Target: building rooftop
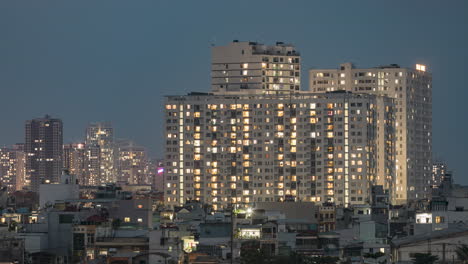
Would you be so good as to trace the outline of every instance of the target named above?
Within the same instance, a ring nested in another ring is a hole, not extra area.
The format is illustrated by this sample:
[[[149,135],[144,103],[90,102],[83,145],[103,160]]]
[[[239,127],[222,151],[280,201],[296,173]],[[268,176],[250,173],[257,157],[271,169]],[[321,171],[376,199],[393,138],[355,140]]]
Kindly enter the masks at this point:
[[[276,42],[275,45],[268,45],[256,42],[248,41],[244,41],[234,40],[228,45],[247,45],[251,47],[252,47],[252,54],[257,55],[267,55],[290,56],[300,56],[299,52],[295,50],[295,46],[291,44],[289,44],[279,41]]]
[[[294,91],[290,93],[266,94],[267,93],[247,94],[242,92],[225,94],[201,93],[190,93],[187,95],[166,95],[165,97],[170,100],[179,101],[186,101],[194,98],[198,100],[207,99],[240,99],[255,99],[259,100],[264,99],[303,99],[318,98],[316,99],[325,98],[340,98],[344,97],[363,98],[370,98],[375,97],[375,95],[369,94],[346,92],[348,91],[338,91],[323,93],[316,93],[308,91]]]
[[[404,245],[430,240],[454,237],[461,235],[468,235],[468,226],[461,224],[452,224],[446,229],[415,235],[392,240],[393,245],[398,247]]]

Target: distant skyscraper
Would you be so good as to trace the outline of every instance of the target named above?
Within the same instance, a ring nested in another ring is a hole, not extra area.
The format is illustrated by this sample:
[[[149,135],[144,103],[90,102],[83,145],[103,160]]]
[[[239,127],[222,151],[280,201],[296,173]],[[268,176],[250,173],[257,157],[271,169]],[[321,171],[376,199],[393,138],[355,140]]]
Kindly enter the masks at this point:
[[[63,125],[61,120],[52,118],[47,115],[45,117],[26,121],[25,130],[25,143],[24,150],[27,156],[26,159],[26,173],[29,177],[31,181],[31,189],[37,193],[39,186],[42,182],[56,182],[59,180],[62,170],[63,163],[62,159],[63,149]]]
[[[292,94],[231,94],[227,95],[195,94],[184,96],[169,96],[166,100],[164,185],[165,203],[171,206],[184,204],[186,200],[193,199],[212,204],[216,210],[233,203],[248,207],[257,202],[282,201],[291,199],[319,203],[331,202],[340,205],[364,204],[370,200],[370,185],[381,185],[391,193],[395,166],[394,153],[394,108],[393,99],[379,96],[347,93],[332,93],[322,94],[299,92]]]
[[[64,169],[68,170],[70,175],[75,175],[79,182],[79,184],[85,185],[85,180],[86,172],[85,168],[86,160],[86,152],[84,143],[73,143],[64,145],[63,155],[64,165]]]
[[[415,69],[402,68],[395,64],[363,69],[354,68],[351,63],[344,63],[337,69],[314,69],[309,71],[309,83],[311,92],[322,93],[333,91],[347,91],[355,93],[366,93],[387,96],[395,99],[396,109],[396,174],[395,191],[392,199],[393,203],[402,204],[408,200],[423,199],[430,193],[432,160],[432,75],[427,71],[426,66],[417,64]]]
[[[438,188],[443,181],[447,174],[449,174],[449,172],[447,164],[441,161],[435,161],[432,166],[432,175],[431,184],[433,188]]]
[[[25,155],[23,151],[23,145],[18,144],[10,148],[0,148],[0,182],[1,186],[7,187],[9,192],[12,192],[16,190],[21,190],[25,186],[29,184],[26,179],[25,170]]]
[[[88,126],[86,132],[86,157],[87,161],[86,168],[87,171],[86,180],[87,185],[98,185],[108,183],[114,183],[117,181],[116,172],[116,160],[114,140],[114,133],[112,125],[106,122],[99,122],[97,123],[93,123]]]
[[[24,150],[24,143],[16,143],[18,144],[14,144],[12,148],[15,153],[15,157],[16,165],[15,163],[16,177],[16,190],[21,190],[30,186],[31,182],[30,183],[30,179],[26,173],[26,158],[27,156]]]
[[[132,184],[151,184],[151,180],[148,176],[146,169],[147,157],[145,148],[135,145],[132,141],[128,140],[117,140],[118,158],[118,167],[119,181],[123,181]]]
[[[101,184],[100,175],[100,147],[96,145],[86,145],[85,148],[85,158],[84,162],[85,162],[84,178],[82,182],[83,185],[90,186],[94,186],[99,185]]]
[[[300,55],[293,45],[277,42],[275,46],[270,46],[253,42],[242,42],[234,41],[225,46],[216,46],[212,48],[212,67],[211,71],[212,87],[212,91],[221,93],[242,91],[246,93],[258,91],[273,92],[275,93],[279,91],[288,92],[300,90]]]
[[[165,173],[164,164],[164,160],[153,160],[155,161],[151,161],[151,168],[150,170],[153,174],[153,189],[159,191],[163,191],[164,189],[164,181]]]

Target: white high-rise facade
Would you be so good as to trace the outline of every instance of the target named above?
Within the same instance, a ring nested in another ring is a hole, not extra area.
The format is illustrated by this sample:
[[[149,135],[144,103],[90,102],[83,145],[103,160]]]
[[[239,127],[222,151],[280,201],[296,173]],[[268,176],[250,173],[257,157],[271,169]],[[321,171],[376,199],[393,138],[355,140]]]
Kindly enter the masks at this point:
[[[12,192],[17,190],[21,190],[23,187],[27,187],[29,184],[26,178],[26,156],[23,150],[23,145],[16,144],[11,148],[0,148],[0,186],[7,188],[8,192]]]
[[[351,63],[344,63],[337,69],[314,69],[309,71],[309,91],[317,93],[323,93],[333,91],[347,91],[355,93],[365,93],[386,96],[395,100],[396,110],[396,178],[393,202],[399,204],[404,203],[408,200],[421,199],[426,198],[430,191],[432,163],[432,76],[427,70],[425,65],[416,65],[415,69],[402,68],[395,64],[363,69],[354,68]]]
[[[298,91],[300,88],[300,55],[293,45],[277,42],[276,45],[266,45],[253,42],[244,42],[234,41],[225,46],[217,46],[212,48],[211,82],[213,92],[238,92],[249,93],[261,91],[272,93]]]
[[[114,183],[117,181],[115,148],[114,139],[114,133],[112,125],[106,122],[96,122],[98,123],[93,123],[88,126],[86,132],[86,139],[85,143],[86,149],[86,162],[85,166],[87,175],[86,174],[85,185],[97,185],[109,183]]]
[[[307,92],[299,92],[288,94],[268,94],[264,92],[255,94],[195,94],[184,96],[167,96],[165,104],[165,179],[164,184],[165,204],[172,206],[180,205],[190,198],[211,204],[217,209],[223,208],[232,203],[250,207],[254,202],[277,201],[288,199],[315,202],[333,202],[340,205],[362,204],[369,201],[371,185],[383,185],[388,191],[393,191],[394,159],[394,118],[393,99],[379,96],[347,93],[335,93],[319,94]]]

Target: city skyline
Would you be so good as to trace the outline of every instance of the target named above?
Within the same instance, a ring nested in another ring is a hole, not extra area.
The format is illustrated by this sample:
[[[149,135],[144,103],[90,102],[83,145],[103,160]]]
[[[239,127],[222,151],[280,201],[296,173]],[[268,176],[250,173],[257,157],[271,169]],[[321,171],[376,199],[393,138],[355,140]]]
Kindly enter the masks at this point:
[[[47,113],[62,120],[64,124],[64,143],[81,142],[88,122],[111,120],[119,137],[129,138],[150,149],[152,156],[161,157],[163,148],[162,132],[163,95],[183,95],[190,91],[208,92],[210,88],[210,44],[224,45],[235,39],[246,41],[257,41],[269,44],[279,41],[295,45],[302,54],[301,90],[307,90],[310,68],[336,68],[340,63],[353,62],[360,68],[396,63],[404,67],[411,67],[417,63],[426,64],[433,77],[434,158],[445,160],[454,173],[455,181],[466,184],[462,151],[468,140],[462,136],[466,124],[459,124],[457,116],[467,92],[463,87],[463,73],[468,68],[462,60],[468,52],[462,48],[467,42],[467,37],[453,29],[467,22],[465,2],[454,2],[449,6],[434,2],[405,3],[404,11],[388,3],[374,3],[356,7],[351,3],[339,3],[357,12],[361,7],[368,11],[364,16],[345,13],[346,8],[334,10],[333,3],[320,6],[305,4],[289,7],[288,11],[297,12],[300,23],[292,21],[279,26],[280,34],[268,26],[267,16],[249,10],[245,11],[246,19],[238,29],[232,21],[238,18],[233,12],[243,10],[237,6],[227,15],[226,24],[210,25],[211,21],[222,19],[220,6],[209,6],[214,13],[214,20],[205,19],[197,20],[195,16],[182,10],[172,29],[167,31],[163,26],[168,16],[161,12],[160,16],[147,11],[124,10],[125,4],[117,1],[110,13],[102,17],[106,5],[94,4],[94,10],[86,10],[88,17],[84,18],[70,7],[87,7],[79,4],[59,4],[47,11],[40,3],[37,11],[17,3],[3,4],[1,19],[15,24],[0,28],[5,35],[6,43],[0,54],[5,59],[0,65],[5,75],[0,79],[6,108],[16,110],[0,115],[0,121],[4,125],[0,145],[10,146],[24,141],[23,129],[25,120],[40,117]],[[391,11],[384,14],[384,19],[378,20],[377,10],[386,8],[401,15],[389,22]],[[159,4],[139,3],[142,7],[161,7],[158,11],[171,9],[171,4]],[[336,22],[326,18],[318,10],[338,12]],[[135,20],[120,22],[116,19],[126,13]],[[427,11],[437,7],[441,15],[434,17]],[[307,10],[315,10],[316,18],[308,18]],[[23,23],[23,19],[37,19],[33,25]],[[64,25],[51,25],[51,23],[65,19]],[[170,70],[182,64],[184,70]],[[260,19],[247,28],[257,15]],[[23,108],[17,108],[21,102],[29,105]],[[27,38],[13,32],[26,33]],[[363,24],[372,19],[374,24]],[[200,33],[191,32],[199,27]],[[285,31],[296,26],[297,30]],[[329,38],[321,37],[329,32]],[[84,43],[73,43],[82,39]],[[251,4],[257,8],[261,4]],[[24,93],[31,94],[26,99]],[[202,9],[199,5],[191,7]],[[178,77],[181,72],[185,78]]]

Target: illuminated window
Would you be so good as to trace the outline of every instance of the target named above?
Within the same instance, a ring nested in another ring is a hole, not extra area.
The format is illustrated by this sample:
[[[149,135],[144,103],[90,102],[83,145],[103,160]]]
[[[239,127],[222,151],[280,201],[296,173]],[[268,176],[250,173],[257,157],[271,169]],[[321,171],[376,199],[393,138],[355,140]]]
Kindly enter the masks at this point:
[[[416,70],[422,71],[426,71],[426,66],[425,65],[417,64],[416,65]]]
[[[129,217],[125,217],[124,219],[125,220],[123,221],[127,223],[131,221],[131,218]]]
[[[436,216],[435,221],[437,224],[444,223],[444,219],[445,220],[443,216]]]
[[[139,204],[137,207],[140,209],[143,208],[143,205]]]

